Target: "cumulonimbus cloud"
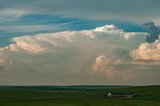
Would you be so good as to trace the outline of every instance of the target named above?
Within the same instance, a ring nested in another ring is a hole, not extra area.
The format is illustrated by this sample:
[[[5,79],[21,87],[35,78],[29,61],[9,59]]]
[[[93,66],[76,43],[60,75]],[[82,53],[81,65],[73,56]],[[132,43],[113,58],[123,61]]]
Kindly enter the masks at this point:
[[[5,83],[20,83],[20,85],[24,81],[31,83],[31,84],[36,83],[42,84],[42,82],[49,84],[60,84],[64,84],[67,80],[67,84],[71,84],[76,83],[82,84],[83,82],[94,83],[98,84],[98,82],[106,83],[110,83],[114,82],[117,84],[129,84],[130,82],[134,83],[149,83],[144,81],[146,80],[141,79],[141,75],[143,74],[144,68],[149,70],[149,68],[145,63],[143,67],[137,64],[130,63],[135,56],[130,57],[129,55],[130,51],[145,41],[146,33],[132,32],[125,32],[113,25],[105,25],[107,26],[98,27],[94,29],[89,30],[77,31],[68,31],[52,33],[40,34],[33,36],[26,36],[16,37],[12,39],[11,44],[5,47],[0,47],[0,56],[7,67],[7,68],[0,76],[0,82]],[[153,78],[160,78],[156,76],[153,77],[151,76],[152,81],[150,82],[159,83]],[[148,77],[146,76],[152,72],[148,71],[143,76]],[[22,78],[25,79],[21,82],[18,78]],[[158,70],[158,66],[156,66],[155,70]],[[5,76],[9,76],[7,80]]]

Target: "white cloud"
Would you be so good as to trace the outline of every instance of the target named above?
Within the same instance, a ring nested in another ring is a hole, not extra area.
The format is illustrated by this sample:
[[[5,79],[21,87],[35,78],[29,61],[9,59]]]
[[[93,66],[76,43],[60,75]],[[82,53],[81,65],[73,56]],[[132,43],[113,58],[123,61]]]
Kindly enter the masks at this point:
[[[6,25],[8,26],[0,26],[0,30],[6,31],[10,33],[20,32],[23,33],[21,32],[25,33],[24,32],[39,31],[53,30],[56,29],[54,26],[46,25],[15,25],[17,26],[13,25],[8,25],[10,26]]]
[[[98,27],[93,31],[107,33],[112,34],[119,35],[123,37],[128,40],[136,36],[139,36],[143,33],[133,32],[125,32],[122,30],[117,28],[116,26],[112,25],[105,25],[107,26]]]
[[[101,68],[105,65],[107,64],[107,59],[105,55],[100,55],[99,57],[98,55],[95,61],[95,62],[92,67],[93,73],[96,73],[94,72],[100,70],[100,68]]]
[[[132,38],[136,36],[139,36],[141,33],[130,32],[126,33],[123,32],[123,35],[126,40],[127,38],[127,40]]]
[[[14,16],[19,17],[29,13],[29,11],[20,9],[3,9],[1,10],[0,11],[0,15],[5,16]]]
[[[117,27],[113,25],[106,25],[102,27],[98,27],[93,31],[102,32],[112,32],[110,33],[115,32],[120,33],[124,31],[117,29]]]
[[[156,60],[158,61],[152,60],[147,60],[149,61],[143,60],[134,60],[129,63],[137,65],[142,65],[147,66],[145,65],[150,66],[157,66],[155,65],[159,66],[160,65],[160,61]]]
[[[23,9],[17,9],[11,8],[9,9],[2,9],[0,10],[0,14],[1,18],[0,16],[0,21],[4,22],[16,20],[20,18],[20,17],[28,14],[32,14],[31,13],[29,10]]]
[[[148,60],[160,60],[160,40],[158,40],[153,43],[142,43],[139,47],[138,49],[135,49],[130,52],[130,56],[131,55],[133,59],[137,59]]]
[[[36,83],[41,84],[63,84],[67,82],[67,84],[74,84],[72,83],[81,84],[85,83],[94,84],[99,84],[99,82],[106,84],[110,83],[119,84],[130,84],[132,81],[132,84],[141,83],[149,83],[144,80],[140,79],[144,71],[144,67],[148,67],[145,69],[149,70],[149,68],[145,63],[143,66],[136,64],[131,63],[132,60],[129,56],[129,51],[141,44],[147,33],[138,33],[134,32],[134,38],[131,31],[128,40],[123,36],[129,33],[121,30],[112,25],[108,25],[94,29],[90,30],[76,31],[68,31],[53,33],[40,34],[33,36],[28,36],[16,37],[12,39],[12,43],[9,45],[0,49],[0,56],[7,61],[5,63],[5,67],[7,64],[7,69],[0,74],[0,81],[1,83],[32,84]],[[157,80],[159,77],[151,75],[151,83],[160,83]],[[143,74],[144,79],[152,72],[147,70],[144,75]],[[159,66],[156,66],[155,70],[158,70]],[[158,71],[155,75],[159,75]],[[18,79],[23,78],[23,81]]]
[[[127,39],[128,39],[134,35],[136,36],[136,33],[130,32],[132,33],[125,32],[116,28],[116,26],[112,25],[107,25],[105,26],[99,27],[94,30],[75,31],[71,31],[59,32],[55,33],[41,34],[34,36],[27,36],[17,37],[12,39],[13,43],[6,47],[0,49],[3,50],[8,50],[17,52],[18,51],[23,50],[27,52],[28,53],[39,53],[52,50],[56,48],[66,47],[68,45],[72,45],[73,41],[75,43],[81,43],[81,41],[83,41],[87,40],[92,42],[93,40],[93,43],[95,38],[98,42],[99,41],[99,37],[104,37],[104,39],[109,40],[111,39],[117,41],[115,40],[119,39],[123,40],[126,39],[125,35],[126,36],[127,35]],[[137,33],[137,37],[138,35],[142,35],[145,36],[145,33]]]
[[[3,52],[3,50],[7,50],[15,52],[19,52],[19,51],[23,50],[29,53],[38,53],[46,51],[45,50],[45,48],[43,47],[41,47],[41,45],[35,42],[37,41],[33,38],[35,37],[25,36],[24,36],[20,38],[13,38],[13,40],[11,41],[15,42],[15,44],[11,44],[8,46],[1,49]]]
[[[122,64],[127,63],[125,61],[121,59],[117,59],[114,63],[113,61],[113,64]]]
[[[156,25],[160,26],[160,19],[155,19],[153,20]]]

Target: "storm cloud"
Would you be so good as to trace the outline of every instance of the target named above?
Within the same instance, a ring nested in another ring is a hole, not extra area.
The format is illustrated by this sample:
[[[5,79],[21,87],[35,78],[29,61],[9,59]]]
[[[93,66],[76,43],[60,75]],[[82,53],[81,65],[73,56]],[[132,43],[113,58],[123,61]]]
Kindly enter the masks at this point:
[[[21,85],[26,84],[55,84],[59,85],[74,84],[159,84],[159,63],[153,64],[154,61],[156,62],[158,60],[154,60],[152,62],[144,61],[143,65],[138,63],[138,59],[133,57],[138,53],[133,52],[134,55],[130,56],[130,51],[138,47],[141,43],[145,42],[145,39],[148,33],[130,32],[126,32],[120,29],[113,25],[105,25],[105,26],[94,28],[96,29],[77,31],[67,31],[52,33],[40,34],[33,36],[26,36],[16,37],[12,39],[12,43],[0,49],[1,64],[8,68],[0,71],[0,80],[1,84],[17,84]],[[152,67],[156,67],[154,69],[151,70]],[[23,81],[19,80],[23,78]],[[148,77],[150,80],[146,80]]]

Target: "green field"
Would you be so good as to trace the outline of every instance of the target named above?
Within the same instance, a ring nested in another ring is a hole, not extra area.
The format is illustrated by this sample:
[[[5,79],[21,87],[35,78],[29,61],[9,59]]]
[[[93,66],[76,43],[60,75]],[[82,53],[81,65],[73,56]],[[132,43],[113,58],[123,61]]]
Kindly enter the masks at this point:
[[[110,86],[0,86],[0,106],[160,106],[160,86]],[[109,92],[128,92],[132,93],[137,96],[131,99],[123,98],[107,98],[105,95]]]

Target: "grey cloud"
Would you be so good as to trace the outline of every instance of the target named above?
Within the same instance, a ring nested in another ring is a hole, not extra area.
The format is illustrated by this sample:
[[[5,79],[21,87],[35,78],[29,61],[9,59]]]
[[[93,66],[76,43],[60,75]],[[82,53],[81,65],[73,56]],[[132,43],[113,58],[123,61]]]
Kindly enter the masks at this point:
[[[156,27],[152,21],[150,21],[144,24],[144,25],[147,29],[149,31],[149,35],[146,37],[146,41],[149,43],[153,43],[160,38],[159,37],[160,32],[158,28],[159,27]]]
[[[32,11],[35,14],[39,14],[37,13],[44,14],[54,14],[72,17],[85,18],[87,18],[99,20],[118,20],[137,21],[143,21],[150,19],[155,19],[160,17],[160,15],[156,13],[158,13],[160,9],[159,5],[160,3],[160,1],[158,0],[151,0],[153,1],[145,0],[99,0],[101,1],[93,0],[83,0],[79,1],[75,0],[44,0],[31,0],[11,0],[13,1],[7,0],[2,0],[2,5],[6,5],[6,9],[7,8],[15,9],[14,8],[20,9],[24,9]]]

